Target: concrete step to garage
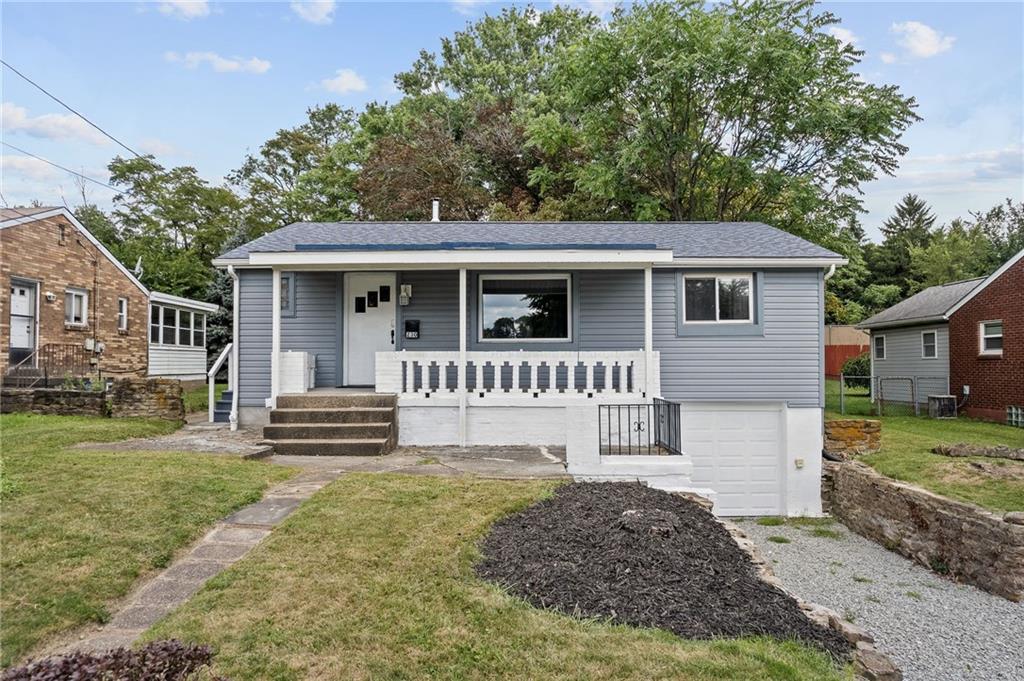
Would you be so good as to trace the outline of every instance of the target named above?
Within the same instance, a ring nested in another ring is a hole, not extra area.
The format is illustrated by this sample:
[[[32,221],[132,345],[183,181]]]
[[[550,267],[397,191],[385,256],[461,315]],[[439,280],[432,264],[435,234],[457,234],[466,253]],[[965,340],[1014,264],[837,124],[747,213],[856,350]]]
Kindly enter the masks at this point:
[[[282,395],[277,398],[277,408],[270,412],[270,424],[263,428],[264,439],[272,442],[276,453],[283,455],[328,456],[361,456],[386,454],[393,449],[397,440],[397,396],[393,394],[359,393],[309,393]]]
[[[340,408],[279,408],[272,411],[270,417],[271,424],[331,423],[389,422],[393,421],[394,407],[342,407]]]
[[[263,432],[265,438],[276,441],[309,439],[318,440],[339,439],[343,440],[356,439],[387,439],[392,425],[390,422],[354,422],[352,423],[304,423],[274,424],[264,427]]]
[[[386,438],[375,438],[371,439],[297,439],[275,440],[273,446],[276,453],[282,455],[309,456],[374,456],[386,454],[389,449],[390,440]]]

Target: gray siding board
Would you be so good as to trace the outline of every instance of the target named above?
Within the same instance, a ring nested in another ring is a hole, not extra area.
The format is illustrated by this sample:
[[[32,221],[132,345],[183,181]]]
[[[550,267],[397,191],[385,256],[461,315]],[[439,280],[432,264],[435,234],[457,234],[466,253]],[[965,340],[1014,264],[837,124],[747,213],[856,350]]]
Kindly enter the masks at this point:
[[[295,315],[281,318],[281,351],[300,351],[314,354],[316,358],[315,386],[320,387],[333,387],[340,384],[340,373],[337,358],[338,327],[337,302],[339,295],[336,272],[296,272],[294,276],[295,286]]]
[[[409,271],[398,274],[399,285],[408,284],[412,286],[413,295],[408,306],[398,306],[398,315],[396,347],[411,351],[441,351],[458,349],[458,303],[459,275],[457,271]],[[406,319],[420,320],[421,334],[419,339],[404,339],[404,323]]]
[[[872,337],[882,335],[886,336],[886,360],[873,360],[874,374],[880,377],[921,377],[918,383],[918,401],[926,403],[928,394],[944,394],[948,393],[949,361],[948,323],[873,330]],[[906,402],[912,402],[910,386],[902,381],[887,381],[882,384],[885,399]],[[936,331],[937,345],[937,357],[933,359],[922,359],[921,334],[925,331]],[[874,342],[872,338],[871,352],[874,357]]]
[[[271,380],[271,369],[270,356],[272,343],[271,312],[272,282],[270,270],[253,270],[243,269],[238,272],[240,289],[238,341],[239,345],[239,406],[265,407],[265,399],[270,396]]]
[[[678,302],[675,270],[659,269],[654,272],[653,291],[654,348],[661,354],[661,385],[663,395],[669,399],[690,400],[755,401],[784,401],[795,407],[821,407],[823,398],[821,386],[822,353],[820,270],[768,270],[763,276],[764,333],[757,336],[678,336],[677,331]]]
[[[747,401],[783,401],[793,406],[822,406],[823,390],[821,271],[817,270],[769,270],[763,276],[764,333],[756,336],[679,336],[677,332],[677,294],[674,269],[656,269],[653,276],[654,349],[661,353],[662,392],[669,399]],[[483,350],[633,350],[643,346],[643,273],[639,271],[574,271],[574,334],[573,343],[479,344],[470,336],[469,348]],[[411,350],[456,350],[458,346],[458,273],[454,271],[412,271],[399,273],[398,282],[413,285],[412,303],[398,309],[396,348]],[[282,348],[316,352],[318,360],[317,385],[334,385],[337,368],[338,336],[338,274],[301,273],[297,280],[297,317],[282,319]],[[270,390],[270,299],[271,279],[269,270],[242,270],[241,275],[240,405],[261,407]],[[475,272],[469,272],[469,334],[476,334]],[[402,336],[404,319],[421,320],[421,339],[405,340]]]

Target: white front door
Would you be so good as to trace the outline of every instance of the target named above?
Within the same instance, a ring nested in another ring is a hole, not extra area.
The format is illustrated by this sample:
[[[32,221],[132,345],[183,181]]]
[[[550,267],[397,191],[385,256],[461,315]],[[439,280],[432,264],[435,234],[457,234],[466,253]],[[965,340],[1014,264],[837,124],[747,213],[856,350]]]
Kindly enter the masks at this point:
[[[344,334],[343,350],[344,356],[344,384],[348,386],[372,386],[375,381],[375,352],[388,351],[395,349],[396,279],[395,273],[363,272],[345,273],[343,288],[345,297]]]
[[[10,327],[11,331],[9,355],[9,361],[11,365],[18,363],[30,355],[35,349],[36,313],[36,285],[14,281],[10,288],[11,301],[10,306]]]

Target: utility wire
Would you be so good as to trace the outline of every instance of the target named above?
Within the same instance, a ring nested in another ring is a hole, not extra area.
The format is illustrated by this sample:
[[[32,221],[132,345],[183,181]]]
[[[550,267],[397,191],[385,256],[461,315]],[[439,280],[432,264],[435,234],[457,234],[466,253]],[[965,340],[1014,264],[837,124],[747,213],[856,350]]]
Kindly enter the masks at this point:
[[[141,155],[106,131],[60,99],[5,61],[0,58],[0,63],[9,69],[52,99],[77,116],[108,138],[135,156],[140,157]]]
[[[97,180],[78,172],[31,153],[13,145],[5,141],[0,140],[0,144],[37,160],[81,178],[112,190],[120,194],[124,191],[114,187],[104,182]]]

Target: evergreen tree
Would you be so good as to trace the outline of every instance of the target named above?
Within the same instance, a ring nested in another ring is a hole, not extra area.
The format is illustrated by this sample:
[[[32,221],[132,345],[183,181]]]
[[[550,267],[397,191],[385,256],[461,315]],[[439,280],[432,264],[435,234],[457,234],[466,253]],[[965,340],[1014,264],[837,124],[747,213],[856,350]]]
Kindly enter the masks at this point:
[[[901,294],[905,296],[919,287],[920,282],[914,271],[912,264],[912,249],[922,249],[927,247],[930,243],[936,218],[927,203],[914,194],[906,194],[895,208],[895,214],[886,220],[881,229],[884,238],[881,245],[865,249],[865,256],[876,284],[898,286]]]

